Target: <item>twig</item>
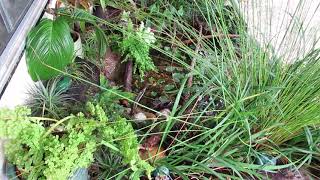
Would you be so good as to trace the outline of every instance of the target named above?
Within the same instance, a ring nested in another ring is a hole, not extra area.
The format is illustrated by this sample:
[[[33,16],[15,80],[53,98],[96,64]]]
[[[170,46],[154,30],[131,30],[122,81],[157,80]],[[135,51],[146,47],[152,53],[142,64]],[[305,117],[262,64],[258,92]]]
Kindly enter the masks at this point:
[[[139,92],[135,99],[135,101],[132,106],[130,114],[133,115],[135,112],[136,114],[137,108],[137,102],[138,104],[144,95],[146,91],[147,87],[148,86],[145,86],[142,91]]]
[[[103,12],[105,12],[101,6],[97,6],[95,9],[94,14],[95,15],[100,18],[103,19],[104,19],[104,17],[105,13]]]
[[[124,88],[126,91],[131,92],[132,90],[132,78],[133,68],[133,64],[132,60],[128,60],[126,63],[125,71]]]
[[[74,24],[74,31],[79,32],[80,32],[80,22],[78,21],[77,20]],[[79,8],[80,2],[80,0],[75,0],[75,9]]]

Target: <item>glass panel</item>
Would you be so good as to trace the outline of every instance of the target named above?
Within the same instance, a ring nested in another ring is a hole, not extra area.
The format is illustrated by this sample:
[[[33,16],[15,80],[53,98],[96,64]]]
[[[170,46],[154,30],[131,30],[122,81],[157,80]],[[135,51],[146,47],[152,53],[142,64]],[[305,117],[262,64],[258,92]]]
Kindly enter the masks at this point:
[[[27,11],[33,1],[34,0],[0,0],[0,56],[10,39],[15,30]]]
[[[10,30],[10,31],[14,29],[23,16],[25,11],[26,11],[32,1],[33,0],[0,0],[0,12],[3,18],[5,24],[8,30]]]
[[[0,15],[0,54],[1,54],[6,45],[7,41],[9,37],[9,35],[5,26],[3,19],[2,19]]]

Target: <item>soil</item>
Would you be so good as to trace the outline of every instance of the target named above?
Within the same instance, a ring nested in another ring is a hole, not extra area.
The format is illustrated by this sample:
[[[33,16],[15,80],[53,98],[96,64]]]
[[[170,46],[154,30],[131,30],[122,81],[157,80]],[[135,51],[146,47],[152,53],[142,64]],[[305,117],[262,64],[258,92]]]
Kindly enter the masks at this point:
[[[266,179],[279,180],[311,180],[311,178],[306,174],[308,174],[306,170],[302,169],[301,168],[298,172],[297,170],[293,171],[289,169],[282,169],[275,173],[266,173]]]

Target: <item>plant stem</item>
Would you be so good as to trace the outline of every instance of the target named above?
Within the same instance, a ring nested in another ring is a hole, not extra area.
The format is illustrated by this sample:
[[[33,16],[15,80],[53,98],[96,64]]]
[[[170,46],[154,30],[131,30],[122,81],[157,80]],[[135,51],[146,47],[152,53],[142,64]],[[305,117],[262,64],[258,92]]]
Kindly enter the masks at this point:
[[[137,111],[137,102],[138,104],[146,91],[147,87],[147,84],[138,94],[135,99],[135,103],[132,104],[131,113],[129,114],[133,114],[132,115],[136,113]]]
[[[132,80],[133,68],[133,64],[132,60],[128,60],[126,64],[125,71],[124,87],[126,91],[131,92],[132,90]]]

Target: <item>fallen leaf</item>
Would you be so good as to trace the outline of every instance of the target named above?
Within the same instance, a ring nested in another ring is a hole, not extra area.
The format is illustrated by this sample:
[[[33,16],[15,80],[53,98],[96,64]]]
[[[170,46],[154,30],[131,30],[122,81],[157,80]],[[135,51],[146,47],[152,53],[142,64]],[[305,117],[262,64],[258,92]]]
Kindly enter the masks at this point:
[[[79,4],[85,9],[88,10],[90,8],[91,4],[90,0],[79,0]],[[68,2],[74,6],[75,6],[75,0],[68,0]]]
[[[157,134],[158,135],[153,135],[146,139],[142,146],[148,148],[154,147],[158,145],[161,139],[161,136]]]
[[[144,113],[146,116],[148,120],[155,120],[156,119],[156,115],[152,113],[148,112],[144,112]]]
[[[160,147],[160,149],[158,146],[154,146],[154,147],[144,149],[140,149],[139,152],[139,156],[140,154],[141,159],[146,160],[148,160],[152,162],[166,157],[164,148]]]

